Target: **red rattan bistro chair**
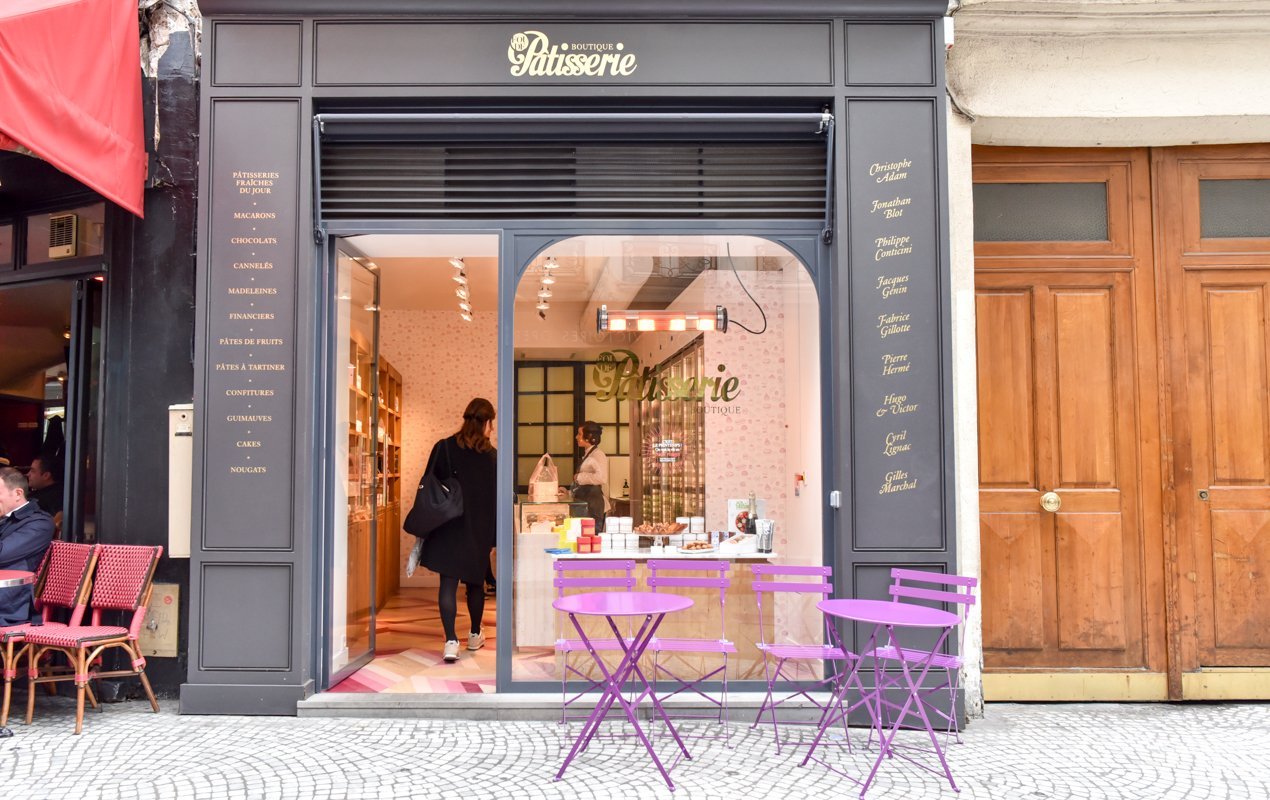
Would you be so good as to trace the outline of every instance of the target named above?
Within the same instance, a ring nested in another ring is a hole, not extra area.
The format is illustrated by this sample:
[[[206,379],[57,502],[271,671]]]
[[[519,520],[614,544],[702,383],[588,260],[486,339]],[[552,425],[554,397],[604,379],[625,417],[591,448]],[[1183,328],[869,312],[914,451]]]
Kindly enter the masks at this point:
[[[91,616],[89,624],[50,629],[31,628],[24,636],[28,646],[28,676],[32,689],[28,694],[26,722],[30,724],[34,713],[34,684],[73,680],[77,688],[76,735],[82,732],[85,693],[89,680],[137,675],[155,713],[160,709],[144,671],[146,661],[137,650],[136,644],[150,598],[153,576],[163,547],[124,545],[100,545],[98,560],[90,604]],[[42,655],[52,652],[64,653],[74,669],[71,675],[40,675],[38,666]],[[131,659],[131,669],[99,671],[92,667],[105,650],[121,647]],[[104,611],[132,612],[127,627],[101,624]]]
[[[6,727],[10,708],[12,683],[16,676],[17,666],[29,645],[24,644],[26,634],[32,630],[50,629],[80,624],[86,608],[91,572],[96,559],[97,546],[54,541],[46,551],[37,571],[34,592],[35,607],[41,614],[43,624],[0,627],[0,643],[4,673],[3,701],[0,707],[0,727]],[[64,622],[56,619],[56,614],[69,612],[69,618]]]

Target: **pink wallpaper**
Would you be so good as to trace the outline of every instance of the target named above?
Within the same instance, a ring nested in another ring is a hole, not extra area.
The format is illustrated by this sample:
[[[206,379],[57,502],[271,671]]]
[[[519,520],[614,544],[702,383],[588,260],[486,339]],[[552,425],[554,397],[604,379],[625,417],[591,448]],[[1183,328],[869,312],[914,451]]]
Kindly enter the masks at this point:
[[[707,402],[706,426],[707,528],[725,527],[729,498],[746,498],[751,491],[766,502],[767,517],[785,521],[786,443],[784,311],[780,287],[781,273],[759,272],[744,275],[745,284],[766,312],[768,327],[763,335],[754,336],[734,326],[726,334],[704,336],[707,374],[716,375],[718,364],[726,367],[725,375],[740,378],[739,395],[730,402]],[[712,302],[726,306],[730,315],[754,330],[761,330],[761,316],[730,272],[713,272]],[[784,526],[778,524],[778,538],[785,535]]]
[[[471,323],[461,321],[456,311],[404,311],[384,310],[380,322],[380,345],[382,355],[401,373],[403,381],[402,490],[402,518],[409,512],[431,448],[436,441],[457,431],[465,407],[472,398],[479,396],[497,403],[497,314],[493,312],[476,312]],[[411,578],[405,577],[405,562],[415,538],[401,532],[401,580],[403,586],[429,585],[435,580],[422,568]]]

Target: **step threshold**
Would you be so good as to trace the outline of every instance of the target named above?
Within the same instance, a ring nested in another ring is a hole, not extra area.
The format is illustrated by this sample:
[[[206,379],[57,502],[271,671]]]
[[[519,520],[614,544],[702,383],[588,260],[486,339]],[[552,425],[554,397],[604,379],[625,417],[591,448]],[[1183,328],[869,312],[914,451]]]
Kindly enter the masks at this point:
[[[558,721],[561,713],[560,693],[513,693],[429,694],[322,692],[297,703],[297,715],[303,717],[346,717],[484,720],[529,720]],[[729,719],[752,722],[766,695],[762,692],[733,692],[728,695]],[[821,710],[803,696],[786,701],[781,706],[781,719],[816,721]],[[705,700],[674,697],[663,702],[669,713],[705,714],[715,713],[716,708]],[[579,699],[570,708],[571,717],[593,708],[599,696],[598,693]],[[829,700],[829,693],[811,693],[818,703]],[[652,710],[651,705],[645,701],[640,708],[641,715],[647,717]],[[785,695],[777,693],[777,700]]]

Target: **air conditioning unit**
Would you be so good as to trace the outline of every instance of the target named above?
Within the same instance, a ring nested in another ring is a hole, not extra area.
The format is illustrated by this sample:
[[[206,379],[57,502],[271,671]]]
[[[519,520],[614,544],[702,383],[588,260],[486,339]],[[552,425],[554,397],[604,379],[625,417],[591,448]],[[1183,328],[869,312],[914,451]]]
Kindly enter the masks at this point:
[[[78,215],[71,213],[69,214],[49,215],[49,258],[56,259],[72,257],[77,256],[78,229]]]

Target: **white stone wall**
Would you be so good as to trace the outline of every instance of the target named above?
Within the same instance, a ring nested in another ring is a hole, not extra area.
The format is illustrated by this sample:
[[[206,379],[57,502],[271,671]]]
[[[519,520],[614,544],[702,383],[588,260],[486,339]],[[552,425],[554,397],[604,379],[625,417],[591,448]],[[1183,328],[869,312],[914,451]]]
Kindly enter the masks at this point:
[[[1270,141],[1270,2],[1255,0],[1240,2],[1177,0],[1044,0],[966,0],[955,13],[956,42],[948,57],[948,86],[957,103],[974,117],[973,141],[982,144],[1067,147],[1158,146]]]

